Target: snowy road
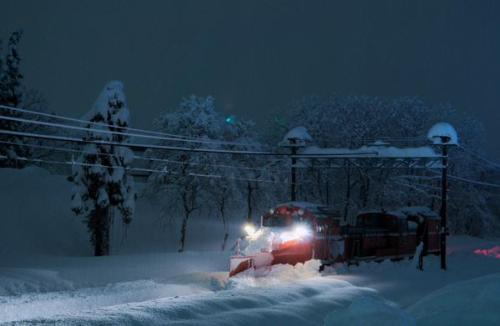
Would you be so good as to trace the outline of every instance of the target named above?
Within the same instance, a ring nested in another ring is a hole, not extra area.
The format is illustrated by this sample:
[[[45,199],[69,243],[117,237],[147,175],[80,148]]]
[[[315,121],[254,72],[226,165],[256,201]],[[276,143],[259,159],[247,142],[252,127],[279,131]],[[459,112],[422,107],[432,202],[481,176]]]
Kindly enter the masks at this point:
[[[457,325],[468,325],[473,321],[480,321],[484,325],[497,325],[500,321],[500,313],[493,308],[500,306],[500,259],[474,254],[473,248],[493,245],[477,240],[459,239],[450,252],[450,269],[444,273],[438,269],[438,259],[426,259],[426,269],[423,273],[415,270],[411,262],[368,264],[331,274],[318,274],[316,261],[298,267],[278,266],[265,278],[240,277],[229,280],[225,271],[228,256],[219,252],[114,256],[105,258],[42,258],[16,263],[16,267],[0,267],[0,322],[5,324],[144,325],[343,325],[374,323],[382,325],[439,325],[445,320],[459,317]]]

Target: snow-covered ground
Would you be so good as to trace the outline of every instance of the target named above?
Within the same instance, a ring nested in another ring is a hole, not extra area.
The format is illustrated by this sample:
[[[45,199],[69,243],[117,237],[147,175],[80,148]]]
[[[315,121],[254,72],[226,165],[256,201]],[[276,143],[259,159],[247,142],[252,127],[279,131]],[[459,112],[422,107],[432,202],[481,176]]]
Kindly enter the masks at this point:
[[[317,273],[318,263],[313,261],[296,267],[276,266],[268,275],[255,278],[250,275],[227,279],[227,253],[211,252],[163,253],[92,258],[74,258],[38,256],[25,261],[18,260],[15,264],[4,264],[0,269],[0,322],[28,324],[108,324],[125,325],[150,324],[209,325],[365,325],[377,322],[382,325],[498,325],[500,319],[500,258],[473,253],[476,248],[487,249],[500,243],[464,237],[451,238],[448,271],[440,271],[438,257],[426,258],[424,272],[417,271],[412,261],[371,263],[349,268],[341,267],[323,274]]]
[[[184,253],[173,252],[174,247],[165,242],[165,247],[161,246],[165,238],[175,239],[176,232],[153,232],[153,210],[139,202],[136,220],[130,230],[126,245],[110,257],[90,257],[84,225],[70,213],[68,203],[68,184],[63,178],[31,169],[14,174],[0,170],[0,204],[3,208],[0,241],[0,323],[10,324],[111,325],[385,325],[500,325],[500,240],[484,240],[467,237],[451,237],[449,243],[449,267],[447,271],[440,271],[438,257],[426,257],[423,272],[417,270],[413,261],[373,263],[331,269],[322,274],[317,273],[318,263],[313,261],[296,267],[276,266],[264,277],[255,278],[250,275],[227,279],[229,252],[218,251],[220,235],[215,232],[220,226],[215,219],[205,225],[199,223],[188,236],[204,239]],[[26,187],[18,187],[21,182],[26,182]],[[202,247],[212,248],[201,252]],[[150,243],[144,241],[154,237]]]

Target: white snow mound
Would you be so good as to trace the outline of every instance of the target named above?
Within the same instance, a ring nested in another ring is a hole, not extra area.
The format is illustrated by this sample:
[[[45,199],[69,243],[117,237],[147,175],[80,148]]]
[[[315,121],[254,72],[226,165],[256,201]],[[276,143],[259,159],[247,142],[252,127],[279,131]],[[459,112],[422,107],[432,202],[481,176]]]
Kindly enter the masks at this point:
[[[367,296],[369,297],[362,297],[352,302],[347,309],[330,313],[325,320],[325,326],[340,326],[344,325],[349,326],[381,325],[388,326],[411,326],[416,325],[415,319],[395,304],[391,302],[381,300],[378,298]]]
[[[485,276],[471,280],[457,283],[449,285],[428,295],[409,308],[408,312],[416,318],[418,325],[500,325],[500,316],[499,312],[500,302],[500,273]]]

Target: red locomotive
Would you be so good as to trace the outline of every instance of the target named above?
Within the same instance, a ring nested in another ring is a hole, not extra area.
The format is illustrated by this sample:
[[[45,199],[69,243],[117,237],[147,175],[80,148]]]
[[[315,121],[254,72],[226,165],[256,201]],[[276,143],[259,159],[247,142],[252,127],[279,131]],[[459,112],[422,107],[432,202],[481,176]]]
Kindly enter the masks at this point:
[[[338,212],[326,206],[300,202],[291,202],[279,205],[262,216],[260,229],[246,228],[249,242],[259,244],[245,254],[231,257],[230,277],[250,268],[258,269],[278,264],[289,264],[293,265],[313,259],[321,260],[321,268],[339,262],[355,265],[361,261],[381,261],[385,259],[396,260],[414,256],[418,245],[422,242],[424,254],[439,254],[439,216],[426,207],[408,207],[395,211],[386,211],[382,210],[359,213],[353,225],[347,224]]]

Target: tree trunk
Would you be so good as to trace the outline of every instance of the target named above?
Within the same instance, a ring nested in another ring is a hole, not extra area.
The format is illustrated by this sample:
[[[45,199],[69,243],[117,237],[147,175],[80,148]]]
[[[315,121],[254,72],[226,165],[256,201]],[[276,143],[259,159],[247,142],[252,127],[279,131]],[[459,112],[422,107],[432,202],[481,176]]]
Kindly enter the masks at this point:
[[[370,181],[368,176],[360,171],[360,180],[359,197],[361,204],[361,205],[364,209],[368,205]]]
[[[350,163],[347,163],[346,172],[346,190],[345,197],[344,216],[344,221],[347,221],[348,219],[349,210],[351,198],[351,183],[350,178],[351,180],[351,174]]]
[[[183,219],[181,227],[181,232],[180,247],[178,251],[179,252],[183,252],[185,247],[186,234],[187,230],[187,224],[189,216],[190,215],[186,213]]]
[[[226,218],[225,213],[225,205],[226,201],[224,197],[220,200],[219,206],[220,204],[219,208],[221,219],[223,224],[224,234],[223,242],[221,247],[222,251],[225,251],[226,246],[229,235],[228,231]]]
[[[229,233],[228,233],[226,225],[224,226],[224,230],[225,228],[223,242],[222,247],[222,251],[225,251],[227,243],[228,237],[229,237]]]
[[[247,216],[247,222],[251,223],[252,221],[252,208],[253,210],[252,203],[252,197],[253,187],[252,187],[250,182],[248,182],[247,185],[247,211],[248,209]]]
[[[329,187],[330,189],[329,184],[329,177],[328,175],[326,181],[325,185],[326,201],[326,205],[329,206],[330,204],[330,194]]]
[[[94,220],[93,234],[94,240],[94,256],[105,256],[109,255],[109,238],[110,233],[109,212],[109,208],[97,208],[95,213]]]

